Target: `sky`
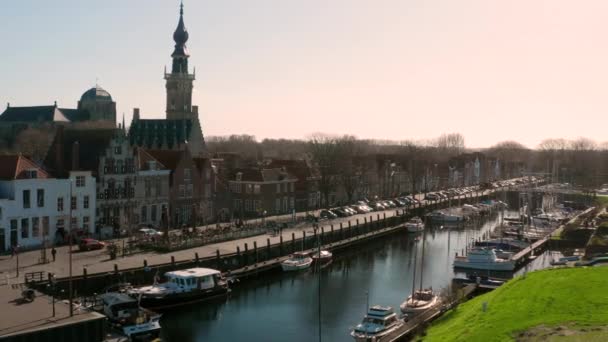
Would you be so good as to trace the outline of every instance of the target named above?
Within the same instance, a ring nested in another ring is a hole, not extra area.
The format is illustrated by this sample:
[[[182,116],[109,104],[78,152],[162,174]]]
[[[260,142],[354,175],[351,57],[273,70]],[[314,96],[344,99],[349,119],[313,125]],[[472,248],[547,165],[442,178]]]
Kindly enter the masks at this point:
[[[403,140],[429,139],[451,131],[463,134],[468,147],[487,147],[504,140],[514,140],[533,148],[545,138],[574,138],[582,136],[601,142],[606,140],[608,60],[608,1],[602,0],[330,0],[184,0],[184,20],[189,33],[190,66],[197,67],[193,104],[198,105],[203,132],[207,136],[247,134],[262,138],[305,138],[315,132],[355,135],[360,138]],[[97,83],[109,92],[117,103],[118,114],[130,123],[133,107],[141,108],[142,118],[163,118],[165,109],[164,66],[171,67],[172,35],[179,17],[179,0],[106,0],[102,1],[44,0],[7,1],[0,12],[0,41],[4,44],[0,66],[0,100],[13,106],[50,105],[56,100],[60,107],[75,108],[82,93]]]

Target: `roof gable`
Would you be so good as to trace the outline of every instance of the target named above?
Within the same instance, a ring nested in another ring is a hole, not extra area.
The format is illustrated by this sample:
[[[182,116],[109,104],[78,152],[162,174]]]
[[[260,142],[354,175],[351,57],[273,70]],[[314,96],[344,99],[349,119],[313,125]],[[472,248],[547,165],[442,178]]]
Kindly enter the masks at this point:
[[[7,180],[24,179],[28,178],[26,172],[28,170],[35,169],[37,172],[37,178],[49,178],[49,175],[39,166],[35,163],[29,159],[21,155],[0,155],[0,180]]]
[[[0,121],[5,122],[70,122],[61,111],[55,106],[31,106],[29,107],[8,107],[0,116]]]

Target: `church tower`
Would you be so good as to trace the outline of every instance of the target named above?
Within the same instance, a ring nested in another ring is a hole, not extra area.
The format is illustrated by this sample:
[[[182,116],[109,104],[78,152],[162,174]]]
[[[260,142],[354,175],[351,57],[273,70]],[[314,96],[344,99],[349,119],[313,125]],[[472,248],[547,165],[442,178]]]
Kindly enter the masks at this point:
[[[198,106],[193,106],[192,101],[193,83],[195,79],[195,72],[190,74],[188,68],[188,62],[189,54],[186,45],[189,35],[185,26],[183,16],[183,2],[180,5],[180,15],[178,25],[173,35],[175,43],[175,47],[171,56],[173,60],[172,63],[171,73],[167,73],[165,68],[166,92],[167,92],[166,107],[166,118],[169,120],[186,120],[184,126],[186,130],[184,133],[191,152],[195,155],[203,154],[206,150],[203,136],[198,114]]]
[[[189,36],[184,24],[183,15],[183,3],[180,6],[180,16],[178,25],[173,35],[175,43],[175,48],[171,56],[173,60],[172,64],[171,73],[165,73],[167,97],[166,106],[166,114],[167,119],[198,119],[198,113],[193,112],[192,100],[193,82],[195,78],[195,74],[190,74],[188,68],[188,62],[189,54],[186,45]]]

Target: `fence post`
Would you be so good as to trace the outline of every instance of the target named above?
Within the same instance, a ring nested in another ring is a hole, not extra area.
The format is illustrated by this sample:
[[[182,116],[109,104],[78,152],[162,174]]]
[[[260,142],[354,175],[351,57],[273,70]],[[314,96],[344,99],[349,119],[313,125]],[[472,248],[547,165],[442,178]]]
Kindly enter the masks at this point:
[[[244,264],[246,266],[248,266],[249,262],[248,261],[249,257],[248,252],[248,244],[246,243],[244,243],[244,254],[243,252]]]
[[[295,252],[295,232],[292,232],[292,253]]]
[[[258,258],[257,241],[255,241],[253,242],[254,246],[254,249],[255,263],[257,266]]]
[[[267,253],[266,253],[267,255],[265,260],[270,260],[271,258],[271,249],[270,238],[267,238]]]
[[[306,232],[304,231],[302,231],[302,243],[303,249],[306,249]]]
[[[199,260],[199,256],[198,252],[195,252],[195,260],[198,264]],[[218,251],[219,253],[219,250]]]
[[[239,263],[239,265],[238,265],[240,268],[241,264],[242,261],[240,248],[237,244],[237,253],[236,251],[237,255],[237,259]]]
[[[221,268],[221,255],[219,249],[216,249],[216,257],[217,269],[220,270]],[[196,261],[198,262],[199,259],[198,254],[199,253],[195,253]]]
[[[279,253],[280,255],[278,256],[282,256],[284,252],[283,241],[283,237],[284,236],[280,235],[280,241],[279,250],[280,248]]]

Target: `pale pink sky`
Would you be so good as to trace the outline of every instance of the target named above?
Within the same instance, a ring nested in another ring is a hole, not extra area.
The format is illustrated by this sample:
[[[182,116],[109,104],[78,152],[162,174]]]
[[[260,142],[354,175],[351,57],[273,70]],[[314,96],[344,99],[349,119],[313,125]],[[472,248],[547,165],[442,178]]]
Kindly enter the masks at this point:
[[[575,138],[582,135],[599,141],[606,141],[608,60],[608,1],[520,0],[259,0],[185,1],[185,21],[190,34],[190,66],[196,66],[197,78],[193,104],[199,104],[204,135],[251,134],[259,138],[270,137],[302,138],[316,131],[382,139],[426,139],[448,131],[464,133],[468,146],[480,147],[511,138],[532,147],[547,137]],[[144,118],[164,117],[164,96],[163,65],[170,65],[171,35],[177,22],[178,1],[148,0],[90,2],[22,0],[7,3],[0,16],[0,39],[5,46],[1,68],[0,99],[15,105],[44,105],[57,100],[61,106],[74,107],[79,97],[99,76],[101,85],[111,93],[129,122],[133,107],[141,107]]]

